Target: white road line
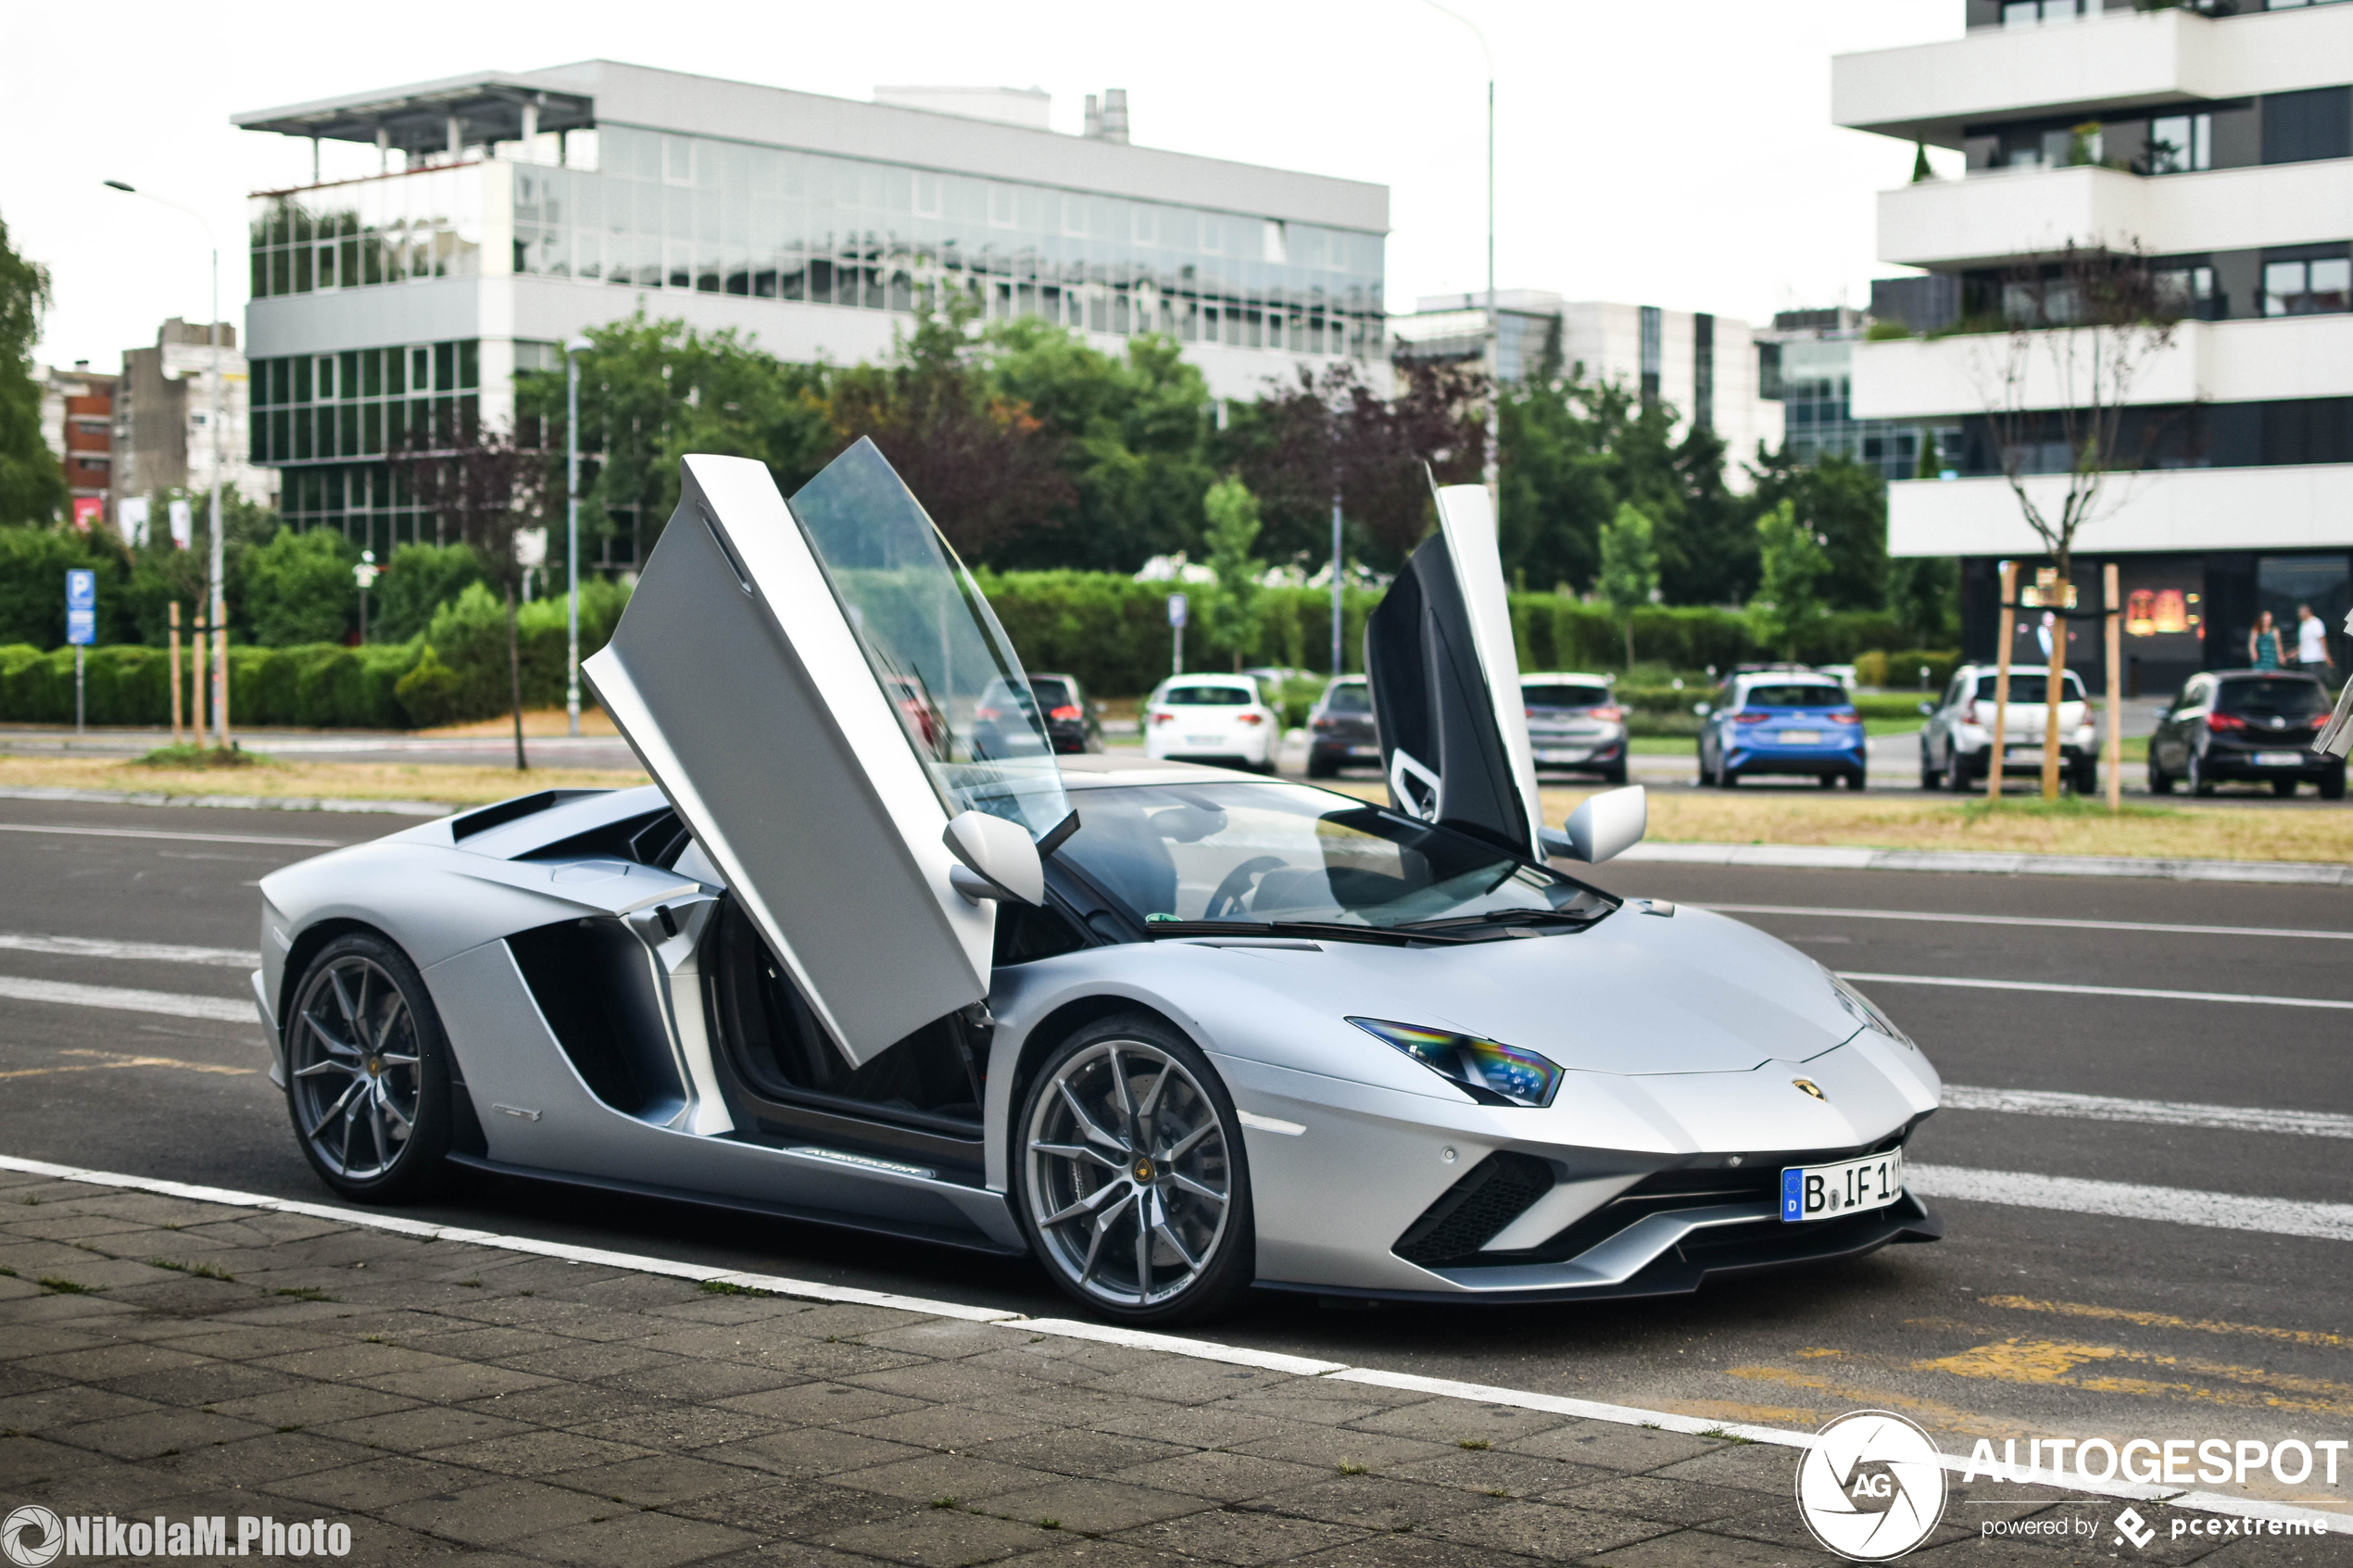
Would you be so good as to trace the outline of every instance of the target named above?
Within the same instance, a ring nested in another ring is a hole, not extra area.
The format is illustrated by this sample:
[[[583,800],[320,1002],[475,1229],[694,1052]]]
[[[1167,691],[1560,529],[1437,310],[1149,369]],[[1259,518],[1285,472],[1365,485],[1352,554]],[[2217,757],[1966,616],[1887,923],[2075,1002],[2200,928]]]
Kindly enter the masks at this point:
[[[684,1263],[669,1260],[432,1223],[384,1213],[98,1171],[0,1154],[0,1170],[183,1198],[192,1201],[308,1216],[353,1226],[679,1279],[733,1285],[800,1299],[861,1304],[963,1321],[1020,1324],[1026,1333],[1113,1344],[1214,1361],[1568,1416],[1802,1449],[1813,1446],[1812,1434],[1369,1368],[1093,1323],[1047,1318],[929,1298]],[[2353,1515],[2116,1480],[2094,1482],[2037,1470],[2027,1479],[2085,1495],[2153,1501],[2231,1517],[2307,1519],[2334,1533],[2353,1535]],[[1944,1469],[1958,1474],[1968,1463],[1965,1455],[1942,1455]]]
[[[212,997],[0,976],[0,997],[82,1008],[125,1010],[230,1022],[259,1024],[254,1003]]]
[[[2289,997],[2266,995],[2191,991],[1856,972],[1839,972],[1840,977],[1859,982],[2121,997],[2129,997],[2344,1010],[2353,1010],[2353,1000]]]
[[[2084,1120],[2297,1135],[2353,1139],[2353,1116],[2332,1113],[2135,1099],[2052,1091],[1991,1088],[1946,1084],[1943,1090],[1943,1108]]]
[[[64,956],[215,966],[251,970],[259,966],[260,955],[255,950],[27,934],[0,933],[0,949]]]
[[[345,841],[306,837],[229,834],[46,824],[0,823],[0,832],[280,846],[312,847],[340,847]]]
[[[2353,1242],[2353,1205],[2305,1202],[2128,1184],[1906,1162],[1906,1185],[1924,1196],[2198,1226]]]
[[[2166,923],[1822,907],[1795,907],[1712,902],[1692,906],[1724,913],[2018,926],[2143,933],[2291,939],[2353,940],[2353,932],[2222,925]]]

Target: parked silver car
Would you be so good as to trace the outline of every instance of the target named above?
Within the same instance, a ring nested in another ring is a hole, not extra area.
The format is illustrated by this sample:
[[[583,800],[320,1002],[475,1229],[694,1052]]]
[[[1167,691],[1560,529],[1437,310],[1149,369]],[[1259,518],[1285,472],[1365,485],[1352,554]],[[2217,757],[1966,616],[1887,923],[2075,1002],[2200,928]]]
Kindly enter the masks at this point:
[[[1614,676],[1577,672],[1552,672],[1522,675],[1520,684],[1535,761],[1540,771],[1559,771],[1597,774],[1607,783],[1623,784],[1627,780],[1629,746],[1627,715],[1613,696]]]
[[[1710,1278],[1934,1238],[1939,1223],[1904,1185],[1906,1140],[1940,1101],[1938,1074],[1886,1014],[1808,957],[1723,915],[1612,896],[1552,867],[1550,855],[1604,860],[1641,836],[1641,791],[1597,795],[1560,832],[1542,823],[1491,509],[1477,485],[1438,492],[1441,533],[1417,549],[1372,618],[1366,640],[1390,805],[1234,771],[1125,756],[1054,757],[1029,705],[1000,712],[994,746],[970,744],[980,695],[1023,671],[976,587],[874,445],[860,442],[786,502],[756,460],[687,458],[679,504],[589,682],[657,783],[635,790],[542,792],[337,850],[263,878],[256,994],[300,1150],[329,1186],[363,1202],[417,1198],[455,1167],[680,1199],[983,1252],[1030,1256],[1070,1296],[1107,1318],[1157,1323],[1216,1311],[1253,1286],[1315,1294],[1506,1301],[1688,1292]],[[946,730],[929,736],[890,693],[913,681]]]

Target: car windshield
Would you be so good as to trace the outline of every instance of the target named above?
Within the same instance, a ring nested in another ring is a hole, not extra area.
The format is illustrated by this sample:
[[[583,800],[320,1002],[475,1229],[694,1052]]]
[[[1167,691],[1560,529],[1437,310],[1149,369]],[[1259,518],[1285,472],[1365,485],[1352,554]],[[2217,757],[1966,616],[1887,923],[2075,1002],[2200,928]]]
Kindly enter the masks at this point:
[[[1494,916],[1599,918],[1616,905],[1566,877],[1515,859],[1466,835],[1320,789],[1271,783],[1104,788],[1087,792],[1078,808],[1082,826],[1058,852],[1141,922],[1312,922],[1390,930],[1432,921]]]
[[[2263,678],[2221,682],[2215,706],[2217,710],[2229,715],[2303,721],[2329,713],[2333,707],[2325,689],[2317,681],[2298,678]]]
[[[1785,709],[1837,708],[1849,705],[1843,687],[1829,684],[1786,684],[1754,686],[1747,691],[1743,703],[1743,708]]]
[[[1524,705],[1529,708],[1556,709],[1587,709],[1608,705],[1610,693],[1602,686],[1561,684],[1529,684],[1523,686]]]
[[[2008,701],[2017,704],[2042,704],[2046,697],[2046,675],[2040,671],[2030,673],[2014,673],[2010,676]],[[2074,702],[2085,700],[2081,678],[2072,670],[2066,671],[2063,702]],[[1995,699],[1997,675],[1989,673],[1979,676],[1977,694],[1979,699],[1990,702]]]
[[[1328,687],[1325,699],[1327,712],[1336,714],[1362,714],[1371,711],[1368,687],[1361,683]]]
[[[1254,701],[1253,694],[1245,688],[1227,685],[1188,685],[1171,688],[1163,695],[1160,702],[1164,706],[1193,706],[1209,707],[1249,706]]]

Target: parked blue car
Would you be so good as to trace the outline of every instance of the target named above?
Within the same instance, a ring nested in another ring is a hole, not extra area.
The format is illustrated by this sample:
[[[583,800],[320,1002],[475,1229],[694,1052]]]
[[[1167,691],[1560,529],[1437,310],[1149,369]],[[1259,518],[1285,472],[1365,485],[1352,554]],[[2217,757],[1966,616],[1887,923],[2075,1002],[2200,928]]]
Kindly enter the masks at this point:
[[[1835,678],[1805,671],[1775,670],[1734,674],[1720,689],[1720,699],[1713,705],[1703,704],[1703,726],[1697,747],[1701,784],[1730,788],[1745,777],[1767,775],[1814,777],[1827,789],[1843,778],[1851,789],[1863,789],[1868,779],[1865,729],[1846,690]]]

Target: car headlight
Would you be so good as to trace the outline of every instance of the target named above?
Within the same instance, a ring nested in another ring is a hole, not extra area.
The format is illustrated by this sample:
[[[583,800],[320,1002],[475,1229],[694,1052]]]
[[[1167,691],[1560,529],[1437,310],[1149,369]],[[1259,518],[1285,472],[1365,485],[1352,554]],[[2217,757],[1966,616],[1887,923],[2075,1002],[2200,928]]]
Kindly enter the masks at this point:
[[[1826,968],[1822,971],[1829,980],[1841,1005],[1861,1026],[1880,1033],[1906,1047],[1918,1051],[1918,1045],[1873,1002],[1847,981]]]
[[[1482,1103],[1543,1107],[1550,1104],[1559,1086],[1562,1070],[1554,1062],[1533,1051],[1457,1033],[1352,1016],[1347,1021],[1397,1048],[1463,1088]]]

